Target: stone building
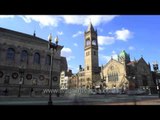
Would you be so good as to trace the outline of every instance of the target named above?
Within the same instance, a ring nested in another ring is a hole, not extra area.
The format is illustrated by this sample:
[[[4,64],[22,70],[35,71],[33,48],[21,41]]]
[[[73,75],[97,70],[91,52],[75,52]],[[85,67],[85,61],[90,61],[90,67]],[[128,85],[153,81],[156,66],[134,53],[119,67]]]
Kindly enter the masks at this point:
[[[72,75],[72,70],[63,71],[65,70],[61,71],[60,78],[60,89],[65,90],[69,89],[70,85],[70,80],[73,74]]]
[[[105,80],[108,89],[112,89],[112,88],[124,90],[131,89],[141,88],[145,89],[152,88],[154,85],[152,77],[150,65],[148,62],[148,65],[142,56],[139,60],[130,61],[130,55],[125,52],[125,50],[123,50],[118,56],[118,60],[111,58],[111,60],[102,67],[101,76],[101,78]]]
[[[97,34],[97,30],[94,30],[92,23],[90,21],[90,23],[88,27],[87,31],[84,32],[84,57],[85,55],[84,60],[85,66],[84,64],[84,69],[80,68],[80,70],[78,74],[79,78],[79,83],[80,87],[88,88],[92,88],[92,87],[97,85],[100,79],[100,71],[98,57],[98,47]]]
[[[84,59],[84,68],[80,67],[82,66],[80,64],[79,70],[77,74],[78,78],[78,87],[81,88],[94,88],[94,87],[98,88],[106,87],[110,89],[114,88],[121,89],[128,89],[143,88],[147,89],[149,88],[153,89],[152,88],[154,85],[152,77],[150,65],[148,62],[148,65],[142,56],[139,60],[130,61],[130,55],[128,54],[123,50],[118,56],[118,60],[114,60],[113,58],[107,63],[103,66],[99,68],[98,53],[98,47],[97,30],[94,30],[93,25],[90,23],[88,27],[87,31],[84,32]]]
[[[29,89],[32,88],[37,91],[43,88],[48,88],[49,84],[50,76],[51,54],[49,49],[48,51],[48,40],[45,40],[38,37],[36,37],[35,33],[34,35],[30,35],[23,33],[18,32],[11,30],[0,28],[0,88],[1,90],[5,88],[7,88],[8,89],[10,94],[17,94],[18,89],[19,91],[19,87],[21,84],[21,94],[27,94],[29,93]],[[62,57],[61,56],[61,51],[63,47],[63,46],[58,45],[57,50],[54,55],[53,62],[53,83],[52,81],[53,88],[59,88],[59,84],[60,72],[61,70],[66,69],[67,65],[66,58]]]

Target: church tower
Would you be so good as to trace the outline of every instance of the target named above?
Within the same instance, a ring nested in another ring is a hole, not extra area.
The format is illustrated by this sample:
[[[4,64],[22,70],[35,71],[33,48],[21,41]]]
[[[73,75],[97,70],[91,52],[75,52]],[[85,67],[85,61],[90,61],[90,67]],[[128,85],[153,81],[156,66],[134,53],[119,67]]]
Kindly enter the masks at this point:
[[[85,40],[84,48],[85,56],[84,54],[85,58],[85,76],[86,88],[91,88],[96,82],[96,81],[100,80],[100,74],[98,57],[98,47],[97,34],[97,30],[94,30],[92,23],[90,22],[89,26],[88,27],[87,32],[86,30],[84,34]]]
[[[118,56],[118,61],[126,65],[126,64],[130,62],[130,55],[125,52],[127,51],[123,50],[122,50],[120,54]]]

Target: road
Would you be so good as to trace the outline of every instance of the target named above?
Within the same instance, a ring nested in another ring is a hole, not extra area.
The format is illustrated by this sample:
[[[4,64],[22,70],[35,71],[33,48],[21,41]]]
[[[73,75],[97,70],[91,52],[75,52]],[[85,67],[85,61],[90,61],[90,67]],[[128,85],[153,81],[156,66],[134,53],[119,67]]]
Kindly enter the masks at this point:
[[[160,105],[160,100],[157,95],[145,95],[137,96],[119,95],[105,95],[107,96],[101,95],[87,95],[81,96],[77,95],[74,95],[70,96],[62,96],[58,97],[54,96],[52,97],[53,105]],[[48,103],[48,96],[34,96],[36,97],[23,96],[19,98],[18,98],[15,96],[0,96],[0,105],[47,105]]]

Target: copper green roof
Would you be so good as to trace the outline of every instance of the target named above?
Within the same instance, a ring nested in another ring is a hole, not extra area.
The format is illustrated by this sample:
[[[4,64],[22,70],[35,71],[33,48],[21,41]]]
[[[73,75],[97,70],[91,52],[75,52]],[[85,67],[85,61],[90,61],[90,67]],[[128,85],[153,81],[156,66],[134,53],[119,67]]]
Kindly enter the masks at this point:
[[[126,50],[122,50],[120,54],[119,53],[119,57],[127,57],[129,55],[124,51]]]

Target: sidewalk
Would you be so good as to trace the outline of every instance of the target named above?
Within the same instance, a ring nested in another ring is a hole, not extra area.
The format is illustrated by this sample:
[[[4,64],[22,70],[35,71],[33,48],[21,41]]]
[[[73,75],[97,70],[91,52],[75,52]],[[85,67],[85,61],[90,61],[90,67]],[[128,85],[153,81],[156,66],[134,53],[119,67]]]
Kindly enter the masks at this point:
[[[155,98],[146,100],[142,100],[138,101],[140,100],[135,101],[125,102],[120,102],[108,103],[102,104],[105,105],[160,105],[160,99],[158,98]]]

